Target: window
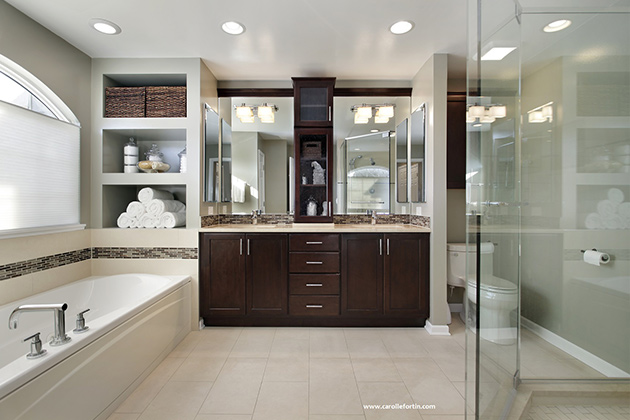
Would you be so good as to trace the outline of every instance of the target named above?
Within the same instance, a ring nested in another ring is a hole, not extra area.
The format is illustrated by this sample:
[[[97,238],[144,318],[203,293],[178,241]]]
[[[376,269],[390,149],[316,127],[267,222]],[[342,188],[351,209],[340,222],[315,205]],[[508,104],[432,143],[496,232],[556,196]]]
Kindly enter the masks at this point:
[[[80,204],[79,199],[80,177],[79,166],[80,128],[77,118],[61,100],[36,78],[21,67],[0,55],[0,237],[7,237],[83,228],[79,223]]]

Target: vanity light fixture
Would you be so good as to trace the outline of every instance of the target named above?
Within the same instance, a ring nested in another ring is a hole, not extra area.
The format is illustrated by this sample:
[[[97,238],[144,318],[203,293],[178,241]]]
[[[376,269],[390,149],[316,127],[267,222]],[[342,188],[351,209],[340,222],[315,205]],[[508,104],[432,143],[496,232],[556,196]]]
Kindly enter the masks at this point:
[[[221,29],[225,32],[231,35],[238,35],[242,34],[245,30],[245,26],[235,21],[227,21],[222,24]]]
[[[275,123],[275,112],[279,111],[276,105],[264,103],[260,105],[248,105],[244,104],[234,106],[237,118],[239,118],[242,123],[254,123],[254,116],[258,117],[262,123]]]
[[[544,32],[549,33],[557,32],[567,28],[571,25],[572,21],[570,20],[562,19],[550,23],[546,25],[543,29]]]
[[[403,20],[395,23],[390,26],[390,32],[396,35],[399,35],[404,34],[412,30],[414,26],[414,23],[410,21]]]
[[[387,123],[394,115],[395,104],[362,104],[360,105],[355,105],[351,107],[351,111],[355,113],[354,118],[355,124],[367,124],[372,116],[374,116],[374,122],[378,124]]]
[[[466,123],[471,123],[475,127],[480,127],[482,123],[487,124],[495,122],[497,118],[505,118],[507,114],[507,109],[505,105],[497,104],[491,104],[489,105],[475,105],[469,106],[466,115]]]
[[[528,123],[536,123],[553,122],[553,102],[550,102],[535,108],[527,112],[528,116]]]
[[[116,24],[110,21],[104,19],[98,18],[94,18],[89,21],[90,26],[97,31],[103,34],[110,35],[116,35],[121,33],[122,29]]]
[[[499,61],[505,58],[509,54],[517,48],[515,47],[494,47],[481,56],[481,61]]]

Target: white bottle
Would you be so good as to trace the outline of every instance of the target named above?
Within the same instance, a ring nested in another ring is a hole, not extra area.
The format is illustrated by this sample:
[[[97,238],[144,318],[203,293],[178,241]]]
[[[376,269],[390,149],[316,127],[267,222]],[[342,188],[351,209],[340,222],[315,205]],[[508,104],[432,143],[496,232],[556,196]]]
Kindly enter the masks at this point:
[[[137,173],[138,171],[137,165],[138,161],[139,152],[137,144],[135,143],[135,139],[132,137],[128,143],[124,147],[124,173]]]

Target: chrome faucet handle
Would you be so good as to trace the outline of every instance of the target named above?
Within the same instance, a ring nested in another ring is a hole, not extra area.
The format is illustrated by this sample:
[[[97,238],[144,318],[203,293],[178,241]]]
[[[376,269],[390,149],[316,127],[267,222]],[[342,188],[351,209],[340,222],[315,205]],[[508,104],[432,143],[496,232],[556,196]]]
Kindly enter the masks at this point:
[[[39,358],[43,356],[47,353],[48,350],[42,349],[42,343],[40,339],[40,332],[38,332],[24,339],[23,341],[26,342],[29,340],[32,340],[30,346],[30,353],[26,354],[27,359],[34,359]]]
[[[86,326],[85,323],[84,314],[89,311],[91,310],[89,308],[85,310],[78,313],[76,317],[76,328],[72,331],[77,334],[82,333],[88,330],[90,326]]]

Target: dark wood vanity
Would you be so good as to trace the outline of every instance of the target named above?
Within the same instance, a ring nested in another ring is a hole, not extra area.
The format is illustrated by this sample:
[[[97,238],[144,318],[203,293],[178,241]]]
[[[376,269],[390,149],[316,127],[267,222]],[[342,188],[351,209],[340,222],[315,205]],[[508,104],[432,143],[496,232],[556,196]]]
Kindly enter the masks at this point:
[[[293,326],[423,326],[429,314],[429,233],[249,233],[220,233],[200,232],[200,314],[206,325]]]

